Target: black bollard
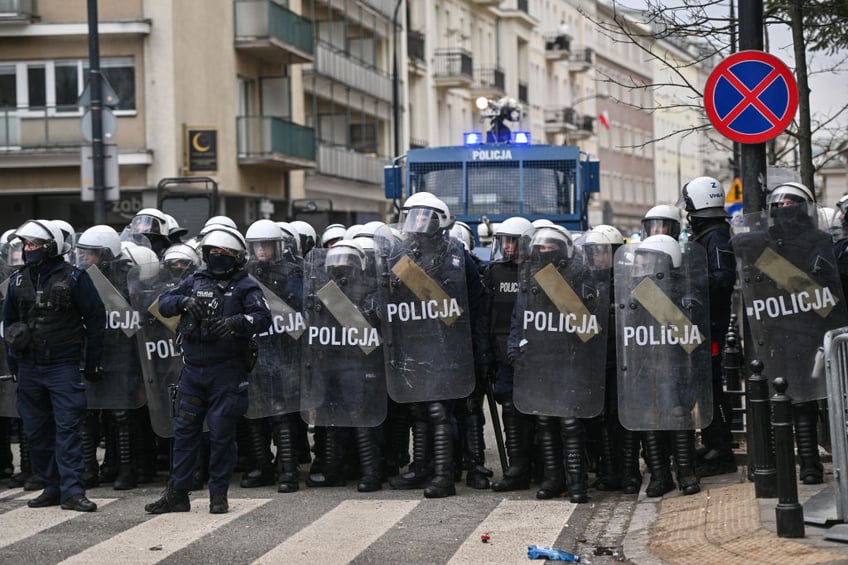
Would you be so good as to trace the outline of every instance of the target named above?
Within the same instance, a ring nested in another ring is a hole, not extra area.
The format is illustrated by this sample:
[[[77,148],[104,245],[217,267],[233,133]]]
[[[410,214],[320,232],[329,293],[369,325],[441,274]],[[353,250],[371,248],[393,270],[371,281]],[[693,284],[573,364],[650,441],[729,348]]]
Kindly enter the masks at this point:
[[[776,516],[777,536],[787,538],[800,538],[805,537],[805,532],[803,508],[798,501],[797,479],[795,467],[795,460],[792,411],[791,406],[791,398],[785,394],[788,384],[783,378],[777,377],[772,384],[776,392],[771,398],[772,420],[776,460],[777,489],[779,501],[775,509]]]
[[[735,321],[735,314],[732,314],[728,332],[726,336],[722,360],[722,372],[726,393],[730,398],[732,408],[731,421],[731,431],[736,432],[742,432],[745,430],[742,403],[742,397],[745,393],[742,389],[742,352],[739,346],[739,341]]]
[[[762,374],[763,368],[763,362],[754,359],[751,363],[752,372],[747,381],[747,405],[748,421],[750,443],[748,447],[749,455],[749,463],[753,468],[753,475],[755,486],[755,497],[760,498],[775,498],[777,494],[776,475],[774,459],[774,450],[772,441],[768,381]]]

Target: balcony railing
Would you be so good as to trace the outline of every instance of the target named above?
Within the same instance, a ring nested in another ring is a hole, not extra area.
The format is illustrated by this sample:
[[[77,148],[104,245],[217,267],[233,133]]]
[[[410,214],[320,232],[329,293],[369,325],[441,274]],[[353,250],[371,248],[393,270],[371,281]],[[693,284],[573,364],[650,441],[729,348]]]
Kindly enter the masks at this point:
[[[410,59],[420,62],[426,62],[425,47],[425,35],[422,33],[417,31],[409,30],[407,33],[407,54]]]
[[[292,64],[310,62],[313,58],[313,30],[311,21],[291,11],[273,0],[236,0],[234,5],[235,15],[235,48],[254,53],[257,57],[275,64]]]
[[[434,57],[434,64],[433,75],[438,84],[449,87],[464,86],[470,86],[473,82],[473,60],[470,52],[463,49],[447,49],[443,48],[435,50]]]
[[[578,114],[573,108],[569,107],[563,108],[549,108],[544,110],[545,126],[545,131],[549,133],[567,133],[569,138],[578,139],[589,137],[594,131],[594,124],[595,118],[591,116]]]
[[[500,93],[505,92],[505,75],[503,70],[499,67],[490,67],[488,68],[478,68],[474,70],[475,80],[475,88],[490,90]]]
[[[349,87],[384,101],[392,101],[392,84],[391,79],[374,68],[366,65],[324,43],[319,42],[316,47],[316,55],[313,67],[304,68],[305,73],[312,72],[328,77]]]
[[[0,0],[0,23],[7,22],[14,22],[29,21],[37,16],[37,4],[36,0]]]
[[[518,86],[518,101],[524,104],[529,104],[529,96],[528,87],[527,83],[519,81]]]
[[[391,159],[374,156],[356,152],[348,148],[319,143],[318,148],[318,171],[323,174],[378,185],[382,185],[384,178],[383,168],[391,164]]]
[[[237,116],[237,147],[239,163],[267,165],[288,169],[315,168],[315,137],[313,128],[300,125],[278,117],[270,116]]]
[[[32,108],[0,107],[0,150],[24,150],[62,147],[66,148],[75,147],[85,143],[80,125],[81,112],[77,106],[66,106],[62,107],[50,106],[51,107]]]
[[[590,69],[594,61],[594,51],[590,48],[584,48],[586,49],[577,50],[571,53],[569,60],[569,70],[572,72],[584,72]]]

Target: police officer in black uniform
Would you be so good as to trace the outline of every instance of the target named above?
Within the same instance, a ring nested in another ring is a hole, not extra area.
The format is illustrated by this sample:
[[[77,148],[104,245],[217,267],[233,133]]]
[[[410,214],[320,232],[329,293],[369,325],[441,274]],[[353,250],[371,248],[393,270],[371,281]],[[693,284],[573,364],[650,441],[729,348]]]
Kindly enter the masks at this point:
[[[17,405],[29,442],[32,472],[45,486],[43,493],[27,503],[32,508],[61,505],[62,509],[88,512],[95,511],[97,506],[87,498],[81,478],[84,466],[79,428],[87,403],[82,376],[91,381],[98,380],[104,330],[106,323],[105,307],[88,275],[64,261],[63,254],[69,250],[59,229],[48,220],[28,220],[15,233],[24,243],[24,266],[12,275],[4,304],[3,317],[9,369],[18,376]]]
[[[210,495],[210,513],[228,513],[227,494],[231,475],[237,460],[236,435],[237,422],[246,412],[248,403],[247,372],[252,366],[250,337],[268,328],[271,322],[270,310],[260,288],[244,269],[247,248],[244,238],[236,229],[216,224],[207,230],[200,243],[206,269],[192,274],[179,285],[163,294],[159,302],[160,313],[165,316],[181,315],[178,331],[185,364],[178,387],[179,399],[174,425],[173,469],[168,487],[160,499],[145,506],[148,513],[185,512],[190,510],[188,492],[193,483],[193,474],[205,419],[210,433],[209,489]]]
[[[719,181],[710,177],[698,177],[683,185],[681,203],[688,215],[690,240],[702,245],[707,253],[709,276],[710,328],[712,356],[713,422],[701,432],[702,446],[697,458],[696,472],[701,477],[705,477],[735,472],[737,468],[732,450],[732,405],[722,386],[722,359],[727,331],[729,326],[733,291],[736,279],[735,255],[730,244],[730,227],[724,207],[726,193]]]

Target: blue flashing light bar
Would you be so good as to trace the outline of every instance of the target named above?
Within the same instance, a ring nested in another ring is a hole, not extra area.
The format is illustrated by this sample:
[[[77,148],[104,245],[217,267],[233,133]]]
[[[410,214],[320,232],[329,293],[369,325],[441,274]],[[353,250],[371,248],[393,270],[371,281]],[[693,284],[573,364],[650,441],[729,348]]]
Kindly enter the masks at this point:
[[[515,144],[523,145],[531,143],[531,136],[530,132],[526,131],[517,131],[513,133],[513,137],[512,142]]]
[[[465,132],[463,135],[463,144],[467,146],[472,145],[477,145],[481,144],[485,141],[481,132]]]

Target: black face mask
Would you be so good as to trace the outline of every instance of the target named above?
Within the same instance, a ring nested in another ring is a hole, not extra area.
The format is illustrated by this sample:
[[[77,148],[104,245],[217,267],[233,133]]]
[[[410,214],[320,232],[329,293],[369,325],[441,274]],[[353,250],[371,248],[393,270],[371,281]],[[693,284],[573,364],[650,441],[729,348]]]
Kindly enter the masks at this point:
[[[223,254],[216,253],[214,254],[209,254],[207,260],[207,269],[214,275],[222,276],[233,273],[237,268],[237,261],[235,257]]]
[[[771,208],[770,213],[775,226],[784,228],[803,227],[810,227],[812,222],[808,214],[808,210],[806,205],[800,204],[799,205],[776,207]]]
[[[44,247],[38,249],[32,250],[24,250],[23,254],[24,260],[26,264],[38,264],[45,258],[46,254]]]

